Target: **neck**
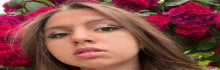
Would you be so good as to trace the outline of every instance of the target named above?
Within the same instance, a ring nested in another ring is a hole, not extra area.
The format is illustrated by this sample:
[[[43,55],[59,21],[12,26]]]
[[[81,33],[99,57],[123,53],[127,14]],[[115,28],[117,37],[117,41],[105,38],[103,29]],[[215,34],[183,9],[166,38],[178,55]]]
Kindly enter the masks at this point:
[[[106,68],[98,68],[94,69],[88,68],[81,68],[81,70],[141,70],[141,68],[138,57],[134,58],[123,63],[118,64],[105,67]]]

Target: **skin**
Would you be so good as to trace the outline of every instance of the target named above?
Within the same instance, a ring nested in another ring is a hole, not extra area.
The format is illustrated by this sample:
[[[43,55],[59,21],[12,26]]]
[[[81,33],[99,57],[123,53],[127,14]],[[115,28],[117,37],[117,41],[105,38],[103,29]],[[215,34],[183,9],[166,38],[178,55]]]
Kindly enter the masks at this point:
[[[114,30],[115,29],[106,30],[100,29],[101,27],[106,26],[110,24],[113,25],[120,26],[119,24],[114,21],[108,19],[107,17],[100,14],[95,11],[90,10],[86,9],[75,9],[77,10],[72,10],[64,11],[54,14],[48,21],[45,26],[44,31],[45,29],[45,43],[49,51],[54,56],[60,61],[69,65],[76,66],[81,68],[81,70],[140,70],[140,64],[138,58],[138,53],[140,49],[138,46],[136,39],[124,28],[122,28]],[[81,58],[74,55],[75,50],[83,47],[93,47],[105,50],[100,56],[92,58]],[[53,33],[53,32],[66,33],[63,35],[59,35],[53,36],[57,38],[49,38],[47,37]],[[96,20],[99,19],[107,19],[105,20],[93,22],[87,22],[92,20]],[[51,29],[47,29],[55,26],[65,26],[63,27],[55,28]],[[86,41],[86,40],[90,40],[91,41]]]

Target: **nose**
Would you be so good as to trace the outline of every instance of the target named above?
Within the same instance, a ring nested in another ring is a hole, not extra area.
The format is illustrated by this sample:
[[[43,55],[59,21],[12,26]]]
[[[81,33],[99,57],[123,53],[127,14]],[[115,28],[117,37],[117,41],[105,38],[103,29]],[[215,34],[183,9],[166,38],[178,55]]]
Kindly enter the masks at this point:
[[[75,45],[88,43],[92,43],[96,42],[93,40],[91,35],[88,31],[84,30],[80,29],[82,30],[76,30],[74,31],[72,36],[73,44]]]

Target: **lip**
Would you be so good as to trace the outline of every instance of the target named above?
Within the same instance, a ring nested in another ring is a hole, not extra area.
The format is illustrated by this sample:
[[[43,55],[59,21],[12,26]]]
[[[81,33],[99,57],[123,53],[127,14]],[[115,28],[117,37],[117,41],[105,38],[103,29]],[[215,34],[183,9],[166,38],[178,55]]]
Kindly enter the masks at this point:
[[[93,51],[91,50],[104,52],[106,51],[98,48],[90,47],[82,47],[84,48],[79,48],[73,53],[76,55],[85,51]]]

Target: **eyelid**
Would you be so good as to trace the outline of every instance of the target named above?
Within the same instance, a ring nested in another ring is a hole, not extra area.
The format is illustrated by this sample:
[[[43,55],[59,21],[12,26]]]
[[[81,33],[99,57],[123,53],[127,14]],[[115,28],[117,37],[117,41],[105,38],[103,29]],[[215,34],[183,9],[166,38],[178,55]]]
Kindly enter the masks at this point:
[[[48,37],[49,38],[57,34],[65,33],[69,34],[71,33],[63,32],[55,32],[51,33]]]

